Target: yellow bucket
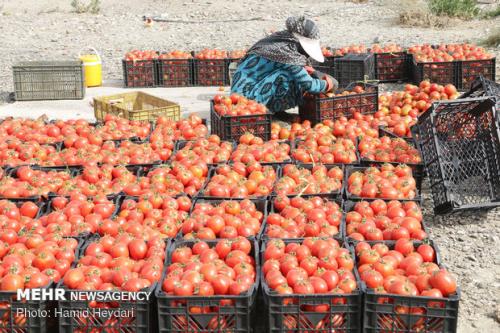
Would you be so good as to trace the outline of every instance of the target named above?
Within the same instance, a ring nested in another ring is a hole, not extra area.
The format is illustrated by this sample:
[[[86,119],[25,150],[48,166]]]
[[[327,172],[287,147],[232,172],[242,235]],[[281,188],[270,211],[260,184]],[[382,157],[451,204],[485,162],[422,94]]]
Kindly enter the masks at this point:
[[[101,58],[99,54],[95,48],[89,48],[94,51],[94,54],[86,54],[82,55],[80,51],[79,58],[83,62],[84,70],[84,74],[86,87],[94,87],[102,85],[102,63]]]

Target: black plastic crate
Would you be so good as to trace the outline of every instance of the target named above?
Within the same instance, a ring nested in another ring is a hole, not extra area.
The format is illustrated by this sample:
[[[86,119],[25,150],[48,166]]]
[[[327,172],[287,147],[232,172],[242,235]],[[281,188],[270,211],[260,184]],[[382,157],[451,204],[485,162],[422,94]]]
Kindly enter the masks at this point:
[[[261,198],[257,199],[248,199],[255,204],[257,210],[263,213],[263,218],[261,223],[261,227],[258,233],[251,237],[247,237],[250,239],[260,239],[264,229],[265,223],[268,213],[268,203],[267,198]],[[241,201],[246,199],[234,198],[228,198],[220,199],[212,198],[214,199],[200,198],[195,198],[192,203],[190,213],[190,217],[194,210],[195,206],[199,203],[205,203],[213,205],[218,205],[224,201]],[[177,239],[182,239],[183,235],[182,230],[179,230],[177,237]]]
[[[174,87],[193,86],[193,72],[194,67],[193,63],[193,59],[157,59],[156,61],[158,76],[158,86],[163,87]]]
[[[171,262],[171,255],[175,248],[182,246],[192,246],[197,242],[193,240],[178,240],[173,243],[169,250],[167,260],[162,278],[155,291],[158,308],[158,324],[160,333],[194,333],[201,332],[234,333],[244,333],[251,332],[255,323],[251,319],[252,311],[254,307],[259,285],[259,280],[258,275],[252,288],[242,295],[225,295],[205,297],[206,296],[189,296],[183,297],[168,295],[162,291],[162,282],[166,274],[166,270]],[[259,257],[259,249],[257,241],[252,241],[252,256],[254,257],[256,265],[256,272],[260,272]],[[213,248],[219,240],[210,240],[206,243]],[[198,311],[197,310],[207,309],[210,311]]]
[[[56,288],[64,289],[66,300],[58,300],[57,309],[63,313],[73,313],[73,315],[59,317],[59,333],[91,332],[136,333],[150,333],[156,331],[156,318],[154,309],[155,301],[155,290],[157,283],[153,283],[150,287],[140,291],[143,292],[149,292],[149,299],[145,300],[138,300],[116,301],[116,297],[120,298],[123,294],[130,294],[129,292],[123,291],[100,291],[92,290],[88,292],[103,293],[103,297],[107,300],[111,299],[114,301],[90,301],[73,294],[73,300],[71,294],[75,291],[78,295],[79,290],[71,290],[66,288],[63,283],[63,279],[61,279]],[[91,236],[80,248],[79,258],[83,256],[88,245],[97,240],[99,236]],[[166,239],[166,249],[169,248],[171,241]],[[115,314],[106,311],[120,311]],[[95,311],[100,308],[103,311]],[[76,267],[76,262],[72,267]]]
[[[356,270],[352,271],[356,278],[357,288],[352,294],[315,294],[309,295],[293,294],[281,295],[270,289],[265,280],[261,271],[260,276],[264,301],[267,312],[267,318],[268,332],[273,333],[285,333],[289,332],[304,333],[322,333],[331,332],[354,333],[361,332],[362,318],[362,288]],[[304,239],[284,239],[285,244],[293,242],[299,242]],[[265,242],[261,249],[261,257],[265,250]],[[353,249],[346,244],[342,244],[348,246],[354,259],[354,254]]]
[[[199,86],[225,86],[229,85],[229,68],[228,59],[197,59],[193,59],[194,65],[194,85]]]
[[[462,90],[469,89],[472,83],[477,77],[482,76],[491,81],[495,82],[496,66],[496,58],[490,58],[492,59],[476,60],[471,60],[457,61],[457,80],[455,84],[458,89]]]
[[[361,54],[348,54],[342,57],[336,58],[334,59],[335,67],[334,74],[339,83],[339,87],[346,87],[353,82],[360,81],[371,80],[375,79],[375,59],[373,54],[365,53]]]
[[[494,97],[496,100],[496,106],[497,112],[500,108],[500,84],[490,80],[481,75],[471,83],[468,91],[461,95],[458,99],[470,98],[485,97]]]
[[[186,145],[190,144],[195,142],[197,140],[180,140],[175,143],[175,148],[172,154],[172,160],[175,160],[175,156],[178,152],[186,147]],[[230,162],[230,157],[228,160],[219,162],[217,163],[207,163],[208,166],[216,166],[222,164],[226,164]],[[232,151],[236,150],[237,145],[235,141],[229,141],[232,145]],[[226,140],[221,140],[221,143],[225,141]]]
[[[157,84],[157,69],[156,60],[124,60],[123,58],[122,63],[124,82],[124,87],[155,87]]]
[[[230,140],[239,141],[240,136],[241,136],[247,132],[259,137],[266,141],[270,139],[271,133],[272,114],[269,111],[264,114],[241,116],[222,116],[215,111],[213,105],[213,101],[211,101],[210,113],[211,125],[211,133],[219,136],[223,140]]]
[[[333,56],[329,57],[324,57],[324,62],[322,63],[315,61],[311,61],[311,66],[316,70],[334,77],[336,76],[335,67],[335,59],[340,57],[336,56]]]
[[[418,85],[421,81],[428,80],[433,83],[444,85],[449,84],[456,84],[458,75],[457,61],[443,62],[416,62],[415,57],[411,56],[411,70],[412,74],[413,82]]]
[[[334,120],[340,117],[351,118],[356,111],[362,114],[375,114],[378,110],[378,85],[367,83],[357,83],[353,82],[344,89],[336,92],[351,91],[357,85],[364,87],[365,92],[357,94],[321,98],[319,95],[311,95],[305,98],[303,104],[299,106],[299,115],[302,121],[309,120],[314,125],[328,119]]]
[[[348,180],[351,174],[355,172],[364,172],[367,168],[372,167],[377,167],[379,170],[379,165],[372,165],[368,166],[347,166],[345,169],[344,186],[344,197],[348,200],[352,200],[354,201],[376,199],[388,200],[411,201],[421,201],[421,194],[420,189],[422,180],[420,180],[420,186],[416,177],[417,175],[412,175],[415,180],[416,184],[416,194],[414,198],[385,198],[381,197],[373,198],[360,197],[350,193],[348,187]],[[400,163],[396,163],[392,165],[397,165]],[[420,177],[423,178],[423,175]]]
[[[434,204],[434,210],[436,214],[449,213],[462,210],[494,207],[500,205],[500,135],[496,118],[495,103],[493,99],[487,97],[449,101],[435,102],[430,109],[420,116],[418,124],[412,127],[412,133],[419,145],[430,182]]]
[[[386,294],[377,293],[370,289],[362,282],[364,294],[363,309],[363,333],[378,333],[389,332],[412,333],[416,332],[429,333],[455,333],[457,329],[459,301],[460,299],[460,290],[458,287],[456,293],[444,298],[436,298],[421,296],[404,296],[393,294]],[[430,245],[434,248],[436,258],[435,263],[442,267],[439,252],[435,245],[431,240]],[[395,241],[383,242],[393,250]],[[413,241],[415,248],[423,242]],[[372,245],[379,242],[367,242]]]
[[[400,52],[394,52],[374,53],[375,60],[375,78],[381,82],[390,82],[407,81],[409,76],[407,54],[404,50]]]

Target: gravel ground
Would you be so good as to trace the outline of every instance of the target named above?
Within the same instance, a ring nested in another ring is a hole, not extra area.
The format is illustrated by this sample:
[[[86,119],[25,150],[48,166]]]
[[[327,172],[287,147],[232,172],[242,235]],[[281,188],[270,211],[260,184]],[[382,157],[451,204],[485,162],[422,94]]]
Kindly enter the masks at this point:
[[[96,15],[71,13],[70,0],[0,0],[0,49],[2,53],[0,60],[0,104],[12,90],[11,65],[17,61],[28,60],[71,59],[76,57],[81,48],[91,46],[97,48],[103,57],[105,79],[121,79],[121,59],[124,53],[134,48],[164,50],[174,49],[197,50],[206,47],[234,49],[246,48],[269,32],[282,29],[285,20],[289,15],[303,13],[317,20],[320,27],[323,43],[330,46],[342,46],[355,43],[392,42],[407,46],[415,43],[466,42],[477,42],[487,36],[492,28],[500,26],[500,19],[452,23],[449,27],[437,29],[397,26],[398,9],[403,1],[370,1],[360,5],[349,1],[255,1],[233,1],[211,0],[206,1],[116,0],[103,1],[101,13]],[[497,248],[500,244],[500,211],[464,216],[435,217],[432,213],[432,202],[427,188],[424,192],[426,218],[432,238],[438,243],[444,263],[457,275],[462,291],[458,332],[500,332],[500,307],[500,257]],[[142,15],[162,15],[172,22],[155,22],[152,27],[144,27]],[[500,58],[500,49],[490,50]]]

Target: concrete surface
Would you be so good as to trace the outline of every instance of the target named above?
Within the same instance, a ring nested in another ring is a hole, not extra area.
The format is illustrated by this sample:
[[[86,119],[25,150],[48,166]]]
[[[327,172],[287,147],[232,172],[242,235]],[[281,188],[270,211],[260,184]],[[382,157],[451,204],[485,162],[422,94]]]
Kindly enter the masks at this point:
[[[183,117],[191,113],[196,113],[203,118],[209,118],[209,99],[217,93],[229,93],[229,87],[225,87],[224,91],[220,91],[218,87],[194,87],[172,88],[141,88],[135,89],[127,88],[123,88],[122,81],[105,81],[103,87],[86,88],[86,97],[82,100],[29,101],[23,101],[6,104],[0,104],[0,118],[10,116],[19,117],[36,118],[45,114],[50,119],[66,119],[81,118],[94,121],[93,98],[97,96],[102,96],[135,91],[140,91],[178,103],[181,107],[181,113]]]

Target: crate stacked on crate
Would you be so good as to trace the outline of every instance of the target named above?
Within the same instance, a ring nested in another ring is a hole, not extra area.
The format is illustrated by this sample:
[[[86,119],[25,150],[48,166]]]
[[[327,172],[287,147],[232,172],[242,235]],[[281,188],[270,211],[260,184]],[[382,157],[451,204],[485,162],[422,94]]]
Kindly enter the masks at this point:
[[[194,84],[198,86],[225,86],[229,84],[229,64],[227,51],[205,49],[194,54]]]
[[[328,119],[334,120],[341,117],[351,118],[355,113],[368,114],[374,114],[378,109],[378,86],[374,84],[359,82],[360,83],[353,82],[344,89],[339,90],[333,93],[314,95],[306,95],[302,105],[299,105],[299,115],[302,120],[308,120],[314,125]]]
[[[334,59],[335,67],[335,77],[339,83],[339,87],[347,87],[352,83],[358,81],[375,80],[375,68],[374,55],[369,53],[364,53],[362,54],[350,54]]]
[[[15,99],[18,101],[43,100],[82,99],[85,95],[84,75],[83,66],[81,61],[34,61],[30,62],[21,62],[13,65],[13,76]]]
[[[176,87],[193,86],[193,66],[192,53],[175,50],[167,53],[160,53],[157,60],[158,81],[157,86],[162,87]]]
[[[405,239],[389,242],[364,242],[356,243],[357,265],[364,292],[363,311],[363,332],[375,333],[393,331],[405,333],[418,332],[456,332],[457,328],[460,291],[457,286],[455,277],[442,266],[438,251],[432,242],[415,242]]]
[[[409,78],[408,63],[408,56],[401,46],[390,44],[382,46],[375,44],[370,48],[370,52],[374,54],[375,70],[375,78],[381,82],[392,82],[405,81]]]
[[[113,95],[95,97],[93,102],[94,106],[94,114],[97,120],[103,120],[107,114],[110,114],[134,121],[153,121],[159,117],[166,117],[175,121],[180,119],[180,106],[176,103],[148,94],[141,92],[132,92]]]
[[[150,50],[142,51],[134,50],[126,53],[125,57],[122,61],[123,74],[125,87],[155,87],[157,84],[157,64],[156,60],[158,57],[158,52]]]
[[[327,332],[339,331],[351,333],[361,332],[362,291],[357,273],[354,269],[354,252],[348,244],[331,238],[303,238],[301,239],[271,239],[264,242],[261,251],[262,269],[260,273],[260,278],[262,282],[263,304],[268,311],[267,316],[268,332],[276,333],[285,331],[298,332]]]
[[[224,140],[233,140],[237,141],[244,133],[250,133],[267,141],[270,139],[271,131],[271,123],[272,115],[264,105],[235,94],[229,96],[216,95],[211,102],[210,109],[211,129],[211,133],[217,135]]]
[[[161,281],[155,291],[158,310],[158,332],[171,333],[209,331],[225,333],[234,332],[250,332],[255,325],[251,318],[259,285],[258,271],[260,271],[258,242],[242,238],[238,238],[231,240],[209,240],[205,241],[183,240],[176,240],[171,246]],[[191,266],[201,264],[200,270],[203,275]],[[198,281],[200,285],[196,289],[192,281]],[[228,270],[235,273],[232,278],[227,274]],[[175,275],[182,274],[181,280]]]
[[[500,136],[496,118],[495,101],[488,97],[482,97],[452,101],[445,101],[434,103],[430,109],[420,116],[417,125],[412,127],[412,132],[418,143],[429,179],[434,203],[434,210],[436,214],[454,212],[469,209],[495,207],[500,205]]]
[[[476,78],[481,75],[495,82],[495,67],[496,59],[482,48],[468,44],[448,44],[446,45],[418,45],[410,47],[409,51],[412,55],[412,70],[414,83],[418,83],[424,80],[429,80],[434,83],[445,84],[452,83],[459,89],[463,90],[468,89]]]

